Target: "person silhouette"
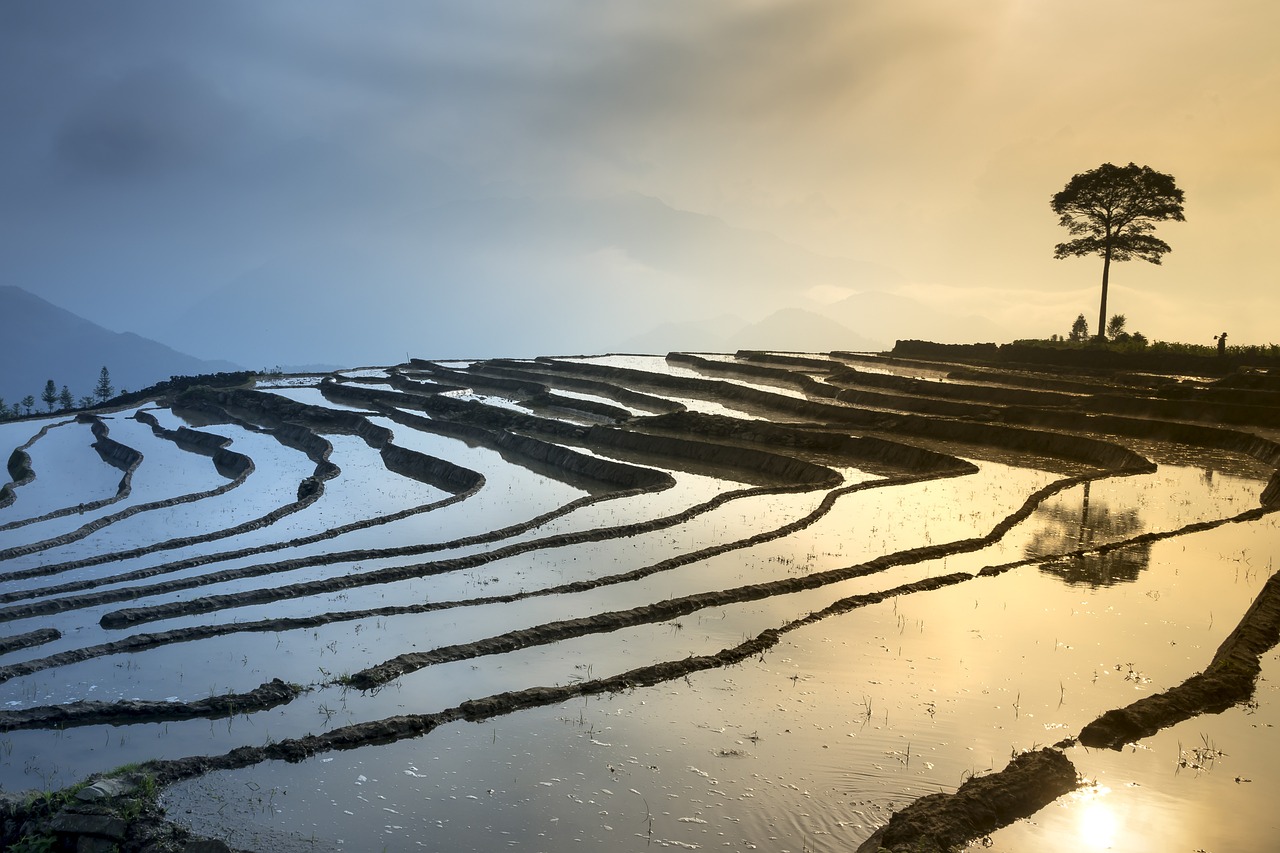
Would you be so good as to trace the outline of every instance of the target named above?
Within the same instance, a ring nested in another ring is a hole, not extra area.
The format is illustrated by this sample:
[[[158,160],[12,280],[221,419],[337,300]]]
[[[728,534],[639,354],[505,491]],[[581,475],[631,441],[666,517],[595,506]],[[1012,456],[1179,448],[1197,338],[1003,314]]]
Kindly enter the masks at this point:
[[[1226,352],[1226,344],[1227,334],[1225,331],[1219,335],[1214,337],[1217,343],[1218,356],[1225,356]]]

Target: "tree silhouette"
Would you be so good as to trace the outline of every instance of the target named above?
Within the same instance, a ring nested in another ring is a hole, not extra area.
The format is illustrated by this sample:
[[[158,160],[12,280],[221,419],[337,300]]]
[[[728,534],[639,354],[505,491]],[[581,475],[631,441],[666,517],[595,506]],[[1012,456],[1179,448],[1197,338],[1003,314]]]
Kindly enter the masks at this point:
[[[112,397],[114,390],[107,367],[103,366],[101,369],[99,379],[93,393],[100,402],[104,402]]]
[[[1176,186],[1173,177],[1133,163],[1123,167],[1105,163],[1095,169],[1075,175],[1062,190],[1052,197],[1051,207],[1059,216],[1059,223],[1077,238],[1055,245],[1054,258],[1099,254],[1104,258],[1100,311],[1097,334],[1100,339],[1105,337],[1109,271],[1112,261],[1127,261],[1135,257],[1159,265],[1162,256],[1172,250],[1169,245],[1151,234],[1157,222],[1165,220],[1185,221],[1183,210],[1184,192]]]
[[[1042,558],[1075,553],[1071,557],[1043,562],[1041,572],[1055,576],[1070,585],[1105,586],[1134,581],[1150,564],[1151,542],[1140,542],[1108,550],[1092,550],[1098,546],[1135,537],[1145,527],[1136,508],[1112,510],[1106,501],[1091,495],[1091,482],[1083,485],[1079,506],[1074,506],[1069,493],[1038,507],[1032,517],[1039,524],[1025,548],[1027,557]]]
[[[62,410],[69,410],[73,408],[75,403],[74,398],[67,385],[63,385],[59,397],[60,406]]]
[[[1088,324],[1086,319],[1081,312],[1073,323],[1068,340],[1075,341],[1085,341],[1088,337]]]
[[[49,412],[53,412],[54,407],[58,400],[58,390],[53,380],[49,379],[46,383],[44,389],[41,394],[41,399],[46,405]]]
[[[27,416],[31,414],[36,401],[34,395],[26,395],[21,401],[22,408],[25,408]]]

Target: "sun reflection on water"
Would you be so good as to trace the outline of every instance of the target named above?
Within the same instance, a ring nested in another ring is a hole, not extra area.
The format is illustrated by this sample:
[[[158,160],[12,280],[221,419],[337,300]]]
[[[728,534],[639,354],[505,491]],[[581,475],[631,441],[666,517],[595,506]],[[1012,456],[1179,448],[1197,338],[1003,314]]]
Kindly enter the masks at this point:
[[[1088,798],[1080,810],[1078,820],[1079,837],[1085,848],[1092,850],[1104,850],[1114,847],[1119,826],[1119,818],[1111,804],[1101,799],[1111,792],[1105,787],[1091,788]]]

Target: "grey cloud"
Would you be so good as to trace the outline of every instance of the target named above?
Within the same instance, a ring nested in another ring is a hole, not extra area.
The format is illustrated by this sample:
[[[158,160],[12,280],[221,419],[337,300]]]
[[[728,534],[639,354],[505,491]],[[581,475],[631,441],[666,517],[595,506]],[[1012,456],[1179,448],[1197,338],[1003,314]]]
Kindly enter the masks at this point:
[[[159,171],[201,165],[234,136],[238,117],[236,109],[207,82],[177,63],[163,63],[135,70],[90,95],[56,133],[54,147],[60,160],[79,172],[107,176],[136,176]]]

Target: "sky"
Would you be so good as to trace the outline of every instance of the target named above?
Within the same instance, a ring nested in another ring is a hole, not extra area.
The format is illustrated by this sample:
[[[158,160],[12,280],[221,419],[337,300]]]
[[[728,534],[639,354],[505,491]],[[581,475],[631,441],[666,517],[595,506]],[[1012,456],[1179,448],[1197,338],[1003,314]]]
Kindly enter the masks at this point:
[[[657,322],[697,322],[725,312],[750,323],[788,305],[820,313],[848,296],[883,289],[956,317],[955,340],[965,340],[964,316],[979,314],[1012,338],[1065,333],[1078,312],[1096,323],[1100,259],[1053,259],[1053,245],[1067,238],[1048,205],[1071,176],[1106,162],[1143,164],[1173,175],[1186,194],[1186,223],[1163,223],[1156,232],[1174,248],[1159,267],[1136,260],[1113,268],[1109,309],[1151,338],[1209,343],[1224,329],[1234,344],[1280,342],[1274,223],[1280,202],[1280,6],[1268,0],[1079,0],[1070,4],[1027,0],[720,0],[469,2],[283,0],[176,4],[167,0],[53,1],[0,5],[0,277],[117,331],[135,331],[202,357],[385,363],[423,345],[433,355],[502,355],[510,347],[605,346]],[[384,331],[351,318],[371,303],[397,306]],[[657,204],[621,214],[618,198]]]

